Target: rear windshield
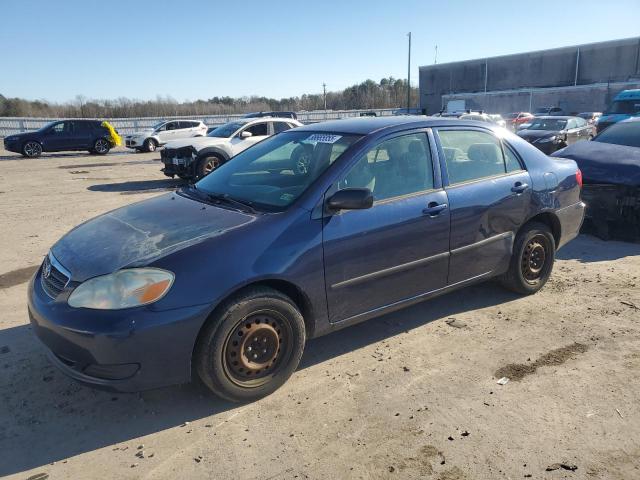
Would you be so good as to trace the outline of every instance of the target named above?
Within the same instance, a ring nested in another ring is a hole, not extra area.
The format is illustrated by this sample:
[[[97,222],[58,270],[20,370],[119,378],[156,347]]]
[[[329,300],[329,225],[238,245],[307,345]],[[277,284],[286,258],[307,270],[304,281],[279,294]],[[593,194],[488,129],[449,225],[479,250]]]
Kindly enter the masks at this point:
[[[613,125],[606,129],[595,137],[592,141],[621,145],[636,147],[640,147],[640,121],[636,121],[632,122],[621,122]]]

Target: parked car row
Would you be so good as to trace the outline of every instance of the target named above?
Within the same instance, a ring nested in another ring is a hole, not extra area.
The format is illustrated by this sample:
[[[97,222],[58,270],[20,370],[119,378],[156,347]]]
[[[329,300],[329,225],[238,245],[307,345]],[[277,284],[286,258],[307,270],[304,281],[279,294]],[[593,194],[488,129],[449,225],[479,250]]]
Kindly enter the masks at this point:
[[[517,131],[517,135],[524,139],[546,154],[550,154],[558,150],[581,140],[591,140],[595,135],[595,128],[584,119],[580,117],[560,116],[539,116],[531,119],[527,126]]]

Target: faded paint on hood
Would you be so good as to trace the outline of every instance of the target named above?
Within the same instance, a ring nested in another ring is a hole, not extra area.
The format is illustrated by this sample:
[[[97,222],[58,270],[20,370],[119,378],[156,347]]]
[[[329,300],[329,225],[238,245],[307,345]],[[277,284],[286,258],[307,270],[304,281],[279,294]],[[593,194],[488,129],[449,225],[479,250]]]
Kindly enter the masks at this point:
[[[71,272],[73,281],[82,281],[95,276],[108,274],[125,267],[146,265],[170,253],[183,249],[247,224],[255,220],[255,216],[249,214],[208,205],[172,193],[157,197],[112,211],[81,224],[62,237],[51,249],[53,254],[60,263]]]
[[[194,147],[198,151],[206,147],[215,146],[228,143],[230,139],[219,137],[193,137],[180,140],[176,140],[169,142],[165,145],[165,149],[177,149],[190,146]]]

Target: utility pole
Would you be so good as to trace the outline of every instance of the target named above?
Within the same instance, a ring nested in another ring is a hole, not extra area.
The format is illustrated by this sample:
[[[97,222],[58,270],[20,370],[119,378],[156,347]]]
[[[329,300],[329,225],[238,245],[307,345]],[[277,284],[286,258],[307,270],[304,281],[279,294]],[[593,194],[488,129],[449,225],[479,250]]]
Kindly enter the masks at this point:
[[[323,82],[322,87],[323,85],[323,91],[324,103],[324,107],[325,113],[327,109],[326,94],[326,83]]]
[[[411,69],[410,65],[411,61],[411,32],[409,32],[408,35],[408,64],[407,87],[407,114],[409,113],[410,105],[410,92],[411,94],[410,85],[410,75]]]
[[[437,63],[438,47],[436,43],[435,47],[434,64],[438,64]]]

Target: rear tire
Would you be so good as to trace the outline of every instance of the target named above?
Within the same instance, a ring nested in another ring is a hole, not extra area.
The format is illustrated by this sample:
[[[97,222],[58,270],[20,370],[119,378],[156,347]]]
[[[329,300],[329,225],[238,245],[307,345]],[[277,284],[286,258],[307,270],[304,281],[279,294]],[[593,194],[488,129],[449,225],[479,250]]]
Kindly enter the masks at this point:
[[[149,152],[155,152],[158,146],[157,142],[154,139],[150,138],[145,140],[143,144],[144,150],[144,151]]]
[[[525,295],[533,294],[540,290],[550,277],[555,259],[555,240],[548,225],[537,222],[531,222],[523,227],[517,235],[514,244],[512,256],[508,271],[499,278],[504,287],[517,293]]]
[[[31,158],[39,157],[42,153],[42,148],[41,144],[36,141],[27,141],[23,146],[22,151],[22,155],[26,157]]]
[[[194,354],[194,363],[199,376],[205,385],[218,396],[234,402],[253,401],[270,394],[287,381],[297,367],[303,352],[305,340],[305,326],[302,314],[290,298],[276,290],[265,287],[255,287],[240,293],[221,305],[199,336]]]

